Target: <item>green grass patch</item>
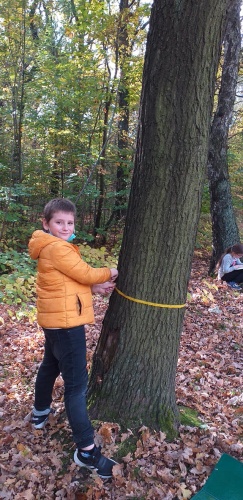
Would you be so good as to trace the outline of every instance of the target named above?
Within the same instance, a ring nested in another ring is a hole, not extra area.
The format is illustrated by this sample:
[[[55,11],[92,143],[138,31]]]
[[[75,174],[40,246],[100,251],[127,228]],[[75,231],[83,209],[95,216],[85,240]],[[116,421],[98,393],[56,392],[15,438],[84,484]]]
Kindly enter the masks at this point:
[[[119,460],[128,455],[129,453],[134,454],[137,448],[137,444],[138,436],[132,435],[131,435],[121,443],[119,445],[118,449],[116,453],[116,459]]]
[[[191,408],[183,406],[179,406],[180,418],[180,423],[183,425],[195,427],[202,427],[203,423],[199,418],[198,415],[197,411]]]

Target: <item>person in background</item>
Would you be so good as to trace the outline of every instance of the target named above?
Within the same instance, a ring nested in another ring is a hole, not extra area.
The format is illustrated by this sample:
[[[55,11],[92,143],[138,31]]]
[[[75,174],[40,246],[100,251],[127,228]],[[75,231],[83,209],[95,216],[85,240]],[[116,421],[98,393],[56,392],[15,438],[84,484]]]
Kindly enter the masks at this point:
[[[61,374],[64,381],[64,399],[66,412],[77,448],[74,455],[74,462],[82,467],[96,470],[99,476],[104,479],[112,477],[112,471],[115,461],[102,455],[100,448],[94,444],[94,431],[87,412],[86,397],[88,378],[86,362],[86,342],[84,325],[94,323],[94,314],[92,302],[92,293],[110,293],[114,288],[118,272],[116,268],[93,268],[83,261],[77,246],[73,244],[76,207],[69,199],[57,198],[50,201],[44,208],[43,221],[43,230],[35,230],[29,242],[29,253],[31,258],[38,260],[36,288],[37,294],[37,321],[43,329],[45,337],[44,356],[36,377],[34,407],[29,418],[35,429],[42,429],[47,422],[49,414],[53,411],[51,407],[53,386],[57,377]]]
[[[227,249],[220,259],[218,263],[218,278],[225,282],[232,288],[236,290],[242,290],[241,284],[243,284],[243,264],[240,259],[243,257],[243,244],[235,244]]]

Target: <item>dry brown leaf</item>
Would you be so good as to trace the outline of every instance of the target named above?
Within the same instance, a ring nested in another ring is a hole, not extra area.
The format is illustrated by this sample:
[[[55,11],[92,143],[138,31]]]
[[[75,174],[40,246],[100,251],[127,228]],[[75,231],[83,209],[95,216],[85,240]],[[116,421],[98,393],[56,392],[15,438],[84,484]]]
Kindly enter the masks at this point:
[[[178,438],[169,443],[164,432],[155,432],[145,426],[141,426],[135,452],[129,452],[114,469],[114,477],[105,484],[97,475],[77,466],[73,461],[74,446],[69,426],[64,413],[62,378],[57,379],[54,392],[56,414],[44,430],[34,431],[29,423],[24,423],[24,417],[32,410],[35,376],[42,357],[44,336],[36,323],[30,323],[27,318],[20,321],[16,320],[15,307],[0,304],[0,316],[4,321],[4,326],[1,330],[1,345],[2,364],[0,371],[2,378],[0,385],[1,394],[2,434],[0,458],[2,472],[0,489],[3,500],[19,500],[32,495],[34,499],[96,500],[126,500],[134,498],[145,498],[149,500],[185,500],[200,490],[222,453],[227,453],[242,461],[243,448],[242,437],[242,353],[240,347],[242,343],[242,309],[243,295],[236,294],[225,286],[215,286],[214,280],[206,276],[208,262],[201,251],[194,261],[189,287],[192,298],[187,306],[181,340],[176,381],[176,393],[178,405],[196,410],[205,428],[197,428],[192,425],[181,425]],[[120,445],[134,433],[128,429],[121,433],[118,424],[101,422],[96,435],[103,447],[102,453],[111,457],[115,455]],[[96,324],[87,326],[87,352],[88,366],[91,365],[93,353],[99,337],[102,322],[107,305],[101,297],[94,297]],[[221,309],[220,316],[208,311],[210,306]],[[8,309],[14,314],[9,318]],[[205,296],[210,305],[204,302]]]

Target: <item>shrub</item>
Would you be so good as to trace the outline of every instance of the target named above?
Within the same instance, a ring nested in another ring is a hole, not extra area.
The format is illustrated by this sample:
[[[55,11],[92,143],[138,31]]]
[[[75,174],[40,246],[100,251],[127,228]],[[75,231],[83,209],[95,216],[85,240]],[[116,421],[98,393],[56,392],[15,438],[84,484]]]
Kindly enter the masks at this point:
[[[10,249],[0,254],[0,300],[5,303],[10,304],[19,304],[29,302],[33,302],[35,299],[35,275],[36,263],[32,261],[26,252],[19,253],[12,249]]]
[[[36,261],[31,260],[27,252],[18,253],[16,250],[10,249],[0,254],[0,301],[10,305],[15,304],[23,305],[35,302],[35,289]],[[87,263],[93,267],[116,267],[117,263],[117,258],[113,256],[103,247],[99,249],[91,248],[86,244],[79,245],[82,257]]]

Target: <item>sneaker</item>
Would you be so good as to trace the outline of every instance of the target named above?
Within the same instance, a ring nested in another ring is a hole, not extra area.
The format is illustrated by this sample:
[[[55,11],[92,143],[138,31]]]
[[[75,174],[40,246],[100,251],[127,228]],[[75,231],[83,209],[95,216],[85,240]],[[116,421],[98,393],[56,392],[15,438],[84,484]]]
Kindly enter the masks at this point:
[[[34,412],[32,412],[29,419],[35,429],[43,429],[45,426],[51,413],[54,413],[54,411],[52,408],[48,413],[40,416],[34,414]]]
[[[233,282],[227,282],[228,286],[229,286],[234,289],[237,290],[241,290],[241,286],[237,284],[238,283],[231,281]]]
[[[95,469],[100,477],[103,479],[107,479],[112,477],[112,467],[118,463],[113,460],[105,457],[101,454],[101,447],[94,446],[94,449],[92,450],[92,454],[87,454],[89,453],[82,452],[77,448],[74,454],[74,459],[75,463],[81,467],[85,467],[89,469]]]

